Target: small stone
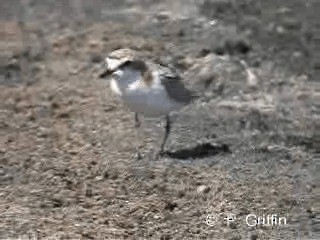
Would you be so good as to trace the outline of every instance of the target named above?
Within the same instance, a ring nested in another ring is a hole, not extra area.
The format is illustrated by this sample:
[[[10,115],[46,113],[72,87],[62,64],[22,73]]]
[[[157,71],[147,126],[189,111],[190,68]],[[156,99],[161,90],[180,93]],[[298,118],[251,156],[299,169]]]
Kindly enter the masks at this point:
[[[104,179],[104,176],[99,176],[95,177],[96,182],[97,181],[100,181]]]
[[[209,187],[205,185],[200,185],[197,189],[197,193],[200,194],[205,194],[209,192],[210,191],[210,187]]]
[[[247,80],[247,85],[251,88],[256,88],[258,84],[258,80],[255,74],[248,68],[247,70],[246,68]]]
[[[166,21],[170,19],[170,13],[166,11],[163,11],[159,12],[156,16],[156,20],[160,22]]]
[[[89,46],[92,48],[94,48],[99,46],[99,42],[95,40],[92,40],[89,42]]]
[[[38,132],[37,133],[37,137],[44,138],[48,137],[50,133],[50,132],[47,128],[41,127],[40,127]]]
[[[292,56],[295,58],[299,58],[302,57],[302,53],[300,51],[297,51],[293,52]]]
[[[93,192],[92,188],[90,184],[85,184],[85,196],[88,197],[92,197],[93,196]]]
[[[216,19],[209,21],[209,25],[212,26],[216,25],[218,22],[218,20]]]
[[[285,31],[285,29],[281,26],[277,26],[276,28],[276,32],[279,34],[283,34]]]

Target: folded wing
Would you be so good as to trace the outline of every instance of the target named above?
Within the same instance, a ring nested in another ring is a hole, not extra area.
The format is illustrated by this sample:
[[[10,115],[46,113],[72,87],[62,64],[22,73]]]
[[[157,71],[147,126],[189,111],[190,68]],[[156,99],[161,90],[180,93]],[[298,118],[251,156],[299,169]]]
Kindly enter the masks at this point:
[[[169,97],[177,102],[184,104],[188,104],[194,100],[198,97],[194,92],[186,88],[182,82],[181,78],[178,74],[173,72],[171,69],[166,67],[160,66],[159,69],[159,75],[161,83],[166,89],[169,96]]]

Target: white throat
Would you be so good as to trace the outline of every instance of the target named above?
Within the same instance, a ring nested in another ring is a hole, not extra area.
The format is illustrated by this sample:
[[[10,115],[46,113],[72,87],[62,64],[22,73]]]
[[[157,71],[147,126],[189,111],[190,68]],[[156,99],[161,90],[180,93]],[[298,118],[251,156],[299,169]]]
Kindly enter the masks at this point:
[[[121,96],[124,94],[131,84],[135,83],[137,81],[141,80],[141,74],[139,71],[135,71],[131,69],[127,68],[128,69],[118,70],[113,73],[112,79],[110,85],[111,85],[111,89],[117,94]]]

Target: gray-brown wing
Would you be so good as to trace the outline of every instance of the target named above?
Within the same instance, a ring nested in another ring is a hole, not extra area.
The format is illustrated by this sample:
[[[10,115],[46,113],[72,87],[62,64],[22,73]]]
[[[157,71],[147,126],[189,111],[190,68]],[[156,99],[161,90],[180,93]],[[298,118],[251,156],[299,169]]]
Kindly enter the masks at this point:
[[[163,84],[167,91],[170,98],[180,103],[187,104],[194,100],[197,97],[195,93],[185,87],[182,82],[180,76],[172,71],[171,69],[167,68],[161,67],[159,76],[162,84]]]

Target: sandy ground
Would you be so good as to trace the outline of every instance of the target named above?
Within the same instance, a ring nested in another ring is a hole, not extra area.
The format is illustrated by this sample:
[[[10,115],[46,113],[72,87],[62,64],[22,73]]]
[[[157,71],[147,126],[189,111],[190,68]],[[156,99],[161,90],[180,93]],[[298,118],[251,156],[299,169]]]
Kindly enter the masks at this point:
[[[277,1],[234,1],[222,0],[158,2],[151,0],[93,1],[1,1],[0,24],[0,239],[252,239],[320,239],[318,188],[316,175],[319,171],[316,155],[319,151],[319,138],[316,126],[318,105],[316,99],[319,94],[315,80],[315,48],[312,42],[317,16],[312,2],[292,0],[281,4]],[[184,78],[185,86],[203,93],[203,97],[180,112],[172,114],[173,128],[166,146],[166,154],[157,161],[153,160],[153,153],[158,149],[163,133],[163,119],[144,119],[139,132],[134,127],[133,115],[112,93],[107,83],[96,78],[108,51],[124,47],[130,47],[141,52],[148,58],[176,68]],[[249,224],[254,225],[253,216],[265,217],[277,214],[275,223],[248,226],[246,219],[250,215]],[[134,160],[135,146],[140,146],[144,155],[142,160]]]

